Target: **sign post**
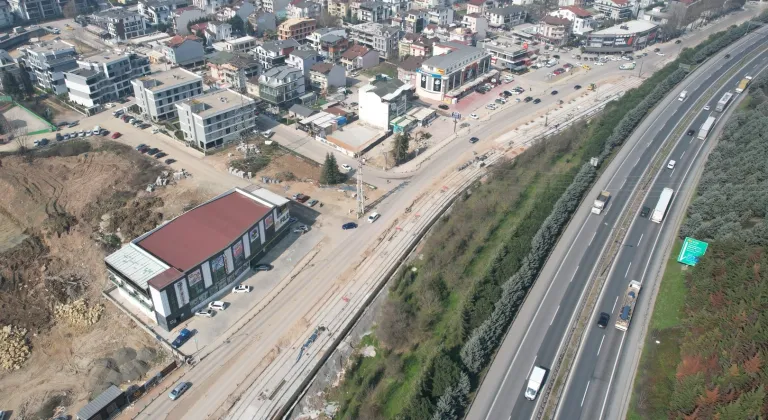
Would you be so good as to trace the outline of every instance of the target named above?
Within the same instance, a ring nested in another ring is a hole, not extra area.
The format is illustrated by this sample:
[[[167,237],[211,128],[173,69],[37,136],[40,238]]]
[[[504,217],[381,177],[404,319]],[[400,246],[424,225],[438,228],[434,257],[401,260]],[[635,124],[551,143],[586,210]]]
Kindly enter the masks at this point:
[[[708,243],[694,239],[695,238],[686,237],[677,259],[678,262],[684,264],[691,266],[695,266],[698,261],[705,253],[708,246]]]

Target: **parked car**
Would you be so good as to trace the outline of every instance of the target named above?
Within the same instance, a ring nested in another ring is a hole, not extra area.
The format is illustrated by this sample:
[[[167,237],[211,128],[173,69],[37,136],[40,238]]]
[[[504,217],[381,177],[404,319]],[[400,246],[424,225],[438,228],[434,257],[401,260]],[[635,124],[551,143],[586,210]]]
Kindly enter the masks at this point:
[[[574,86],[574,90],[578,90],[582,88],[582,86],[577,84],[577,85]]]
[[[557,90],[553,90],[551,93],[551,95],[557,95],[558,93],[558,91]]]
[[[348,230],[357,228],[357,224],[353,222],[350,222],[343,224],[342,227],[343,230]]]
[[[473,144],[477,143],[479,140],[479,138],[477,137],[471,137],[469,140],[470,143]]]
[[[686,133],[687,136],[693,136],[695,134],[695,130],[693,129],[689,129]]]
[[[606,328],[608,324],[610,319],[610,315],[608,314],[609,313],[601,312],[598,319],[597,324],[598,328]]]
[[[79,121],[75,121],[68,124],[69,129],[70,128],[77,126],[79,123]]]
[[[156,159],[160,159],[166,156],[167,156],[167,154],[163,152],[159,152],[161,153],[157,153],[155,156]]]
[[[449,108],[449,106],[445,104],[441,104],[437,107],[440,109],[444,110],[448,110]]]
[[[168,165],[172,164],[176,162],[176,160],[171,158],[172,159],[167,159],[163,162]]]
[[[252,268],[256,271],[268,271],[272,270],[273,266],[269,264],[259,264],[257,265],[256,265]]]
[[[245,284],[241,284],[236,286],[232,289],[232,293],[249,293],[251,290],[250,286],[244,285]]]
[[[112,139],[116,139],[120,137],[121,135],[121,133],[119,132],[114,132],[111,137]]]
[[[530,102],[533,101],[533,97],[529,96],[525,98],[524,101],[524,102],[528,103],[526,102]]]
[[[471,114],[470,115],[471,118],[476,120],[480,118],[479,117],[477,114],[473,113]]]
[[[319,201],[315,199],[311,199],[313,200],[309,200],[307,203],[308,206],[311,207],[315,206]]]
[[[705,105],[703,109],[705,111],[709,111],[711,109],[710,105]]]
[[[211,309],[202,309],[196,312],[195,311],[195,316],[199,316],[206,317],[210,318],[211,317],[215,314],[214,313]]]
[[[342,170],[346,172],[348,172],[353,168],[350,165],[346,164],[342,164],[341,167]]]
[[[373,213],[369,215],[367,219],[368,223],[372,223],[376,221],[379,217],[380,219],[380,214],[376,212],[373,212]]]
[[[661,51],[660,48],[656,48],[652,51],[656,52],[660,52]]]
[[[644,218],[648,216],[651,210],[650,207],[645,206],[641,209],[640,216]]]
[[[226,308],[226,303],[222,301],[213,301],[209,303],[208,308],[211,309],[219,311],[224,311]]]
[[[144,147],[146,147],[146,145],[142,143],[138,145],[135,147],[135,151],[136,149],[137,151]]]
[[[725,57],[725,59],[727,59],[731,58],[731,55],[730,54],[726,54]]]
[[[140,147],[139,152],[143,154],[147,153],[150,149],[148,146],[145,146],[141,148]]]
[[[176,400],[178,398],[190,387],[190,383],[188,382],[182,382],[174,388],[169,394],[169,398],[172,400]]]
[[[300,225],[293,229],[294,234],[295,233],[299,233],[302,234],[307,232],[309,231],[309,227],[305,225]]]
[[[675,44],[680,44],[683,42],[679,39],[677,39],[676,41],[675,39]]]
[[[156,148],[152,148],[147,151],[147,154],[153,156],[159,153],[160,151],[160,150]]]
[[[67,140],[70,139],[70,134],[66,133],[63,136],[63,140]]]
[[[541,99],[537,98],[533,100],[533,104],[537,104],[541,102]]]
[[[177,348],[181,347],[182,345],[192,337],[192,331],[188,330],[189,329],[183,328],[179,333],[172,343],[172,347]]]
[[[56,133],[55,137],[56,139],[56,141],[62,141],[63,139],[63,137],[60,133]]]

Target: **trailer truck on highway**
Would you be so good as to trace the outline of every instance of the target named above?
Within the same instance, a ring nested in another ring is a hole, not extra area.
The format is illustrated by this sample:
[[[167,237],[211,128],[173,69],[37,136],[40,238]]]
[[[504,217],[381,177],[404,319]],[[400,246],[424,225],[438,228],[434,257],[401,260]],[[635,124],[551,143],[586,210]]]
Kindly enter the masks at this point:
[[[718,102],[716,107],[716,111],[718,112],[722,112],[726,109],[730,102],[732,98],[733,94],[730,92],[726,92],[723,96]]]
[[[655,223],[661,223],[669,207],[674,191],[670,188],[664,188],[662,192],[655,208],[651,216],[651,221]]]
[[[710,116],[701,127],[698,134],[697,138],[701,140],[705,140],[714,125],[716,119],[714,116]]]
[[[610,193],[606,191],[602,191],[594,202],[591,211],[594,214],[600,215],[604,209],[610,199]]]
[[[750,76],[746,76],[745,78],[741,80],[738,86],[735,90],[736,93],[742,93],[748,86],[752,79],[752,77]]]
[[[622,301],[622,305],[620,309],[620,312],[615,325],[616,329],[623,331],[627,331],[629,325],[631,320],[641,287],[640,281],[632,280],[629,285]]]

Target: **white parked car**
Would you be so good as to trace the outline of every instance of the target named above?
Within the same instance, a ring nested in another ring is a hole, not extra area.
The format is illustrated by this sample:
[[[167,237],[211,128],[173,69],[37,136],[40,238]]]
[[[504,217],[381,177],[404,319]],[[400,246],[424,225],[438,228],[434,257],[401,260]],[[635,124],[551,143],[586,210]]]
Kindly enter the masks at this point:
[[[209,303],[208,308],[211,309],[220,311],[224,311],[226,308],[226,303],[222,301],[213,301]]]
[[[196,312],[195,313],[196,316],[208,317],[209,318],[213,316],[214,312],[210,309],[203,309]]]
[[[341,167],[341,169],[347,172],[351,170],[353,168],[350,165],[346,164],[342,164]]]
[[[293,231],[294,233],[298,233],[302,234],[309,231],[309,227],[305,225],[300,225],[293,229]]]
[[[470,114],[470,116],[471,118],[476,120],[479,119],[478,115],[474,113]]]
[[[659,56],[665,56],[665,54],[661,52],[660,52],[655,53]]]
[[[605,64],[605,63],[601,61],[602,62],[598,62],[594,64],[596,65],[599,66],[604,66]]]
[[[371,214],[370,214],[367,219],[368,222],[371,223],[375,222],[380,216],[380,214],[376,212],[375,212]]]
[[[675,165],[676,165],[676,161],[674,160],[670,160],[667,166],[668,169],[674,169]]]
[[[239,284],[241,285],[236,286],[232,289],[232,293],[249,293],[251,289],[249,288],[251,287],[243,284]]]

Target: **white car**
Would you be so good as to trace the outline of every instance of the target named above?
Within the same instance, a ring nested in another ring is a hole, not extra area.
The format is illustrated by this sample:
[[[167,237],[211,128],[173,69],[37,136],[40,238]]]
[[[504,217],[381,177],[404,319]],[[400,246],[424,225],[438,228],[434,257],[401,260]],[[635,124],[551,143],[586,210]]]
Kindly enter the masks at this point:
[[[368,222],[371,223],[375,222],[380,216],[380,214],[376,212],[375,212],[371,214],[370,214],[367,219]]]
[[[674,169],[675,165],[676,165],[676,161],[674,160],[670,160],[667,166],[668,169]]]
[[[226,303],[222,301],[213,301],[209,303],[208,308],[211,309],[220,311],[224,311],[226,308]]]
[[[350,165],[346,164],[342,164],[341,167],[342,170],[349,172],[352,168]]]
[[[486,104],[486,108],[492,110],[494,110],[498,107],[493,103],[491,103],[487,105]]]
[[[601,61],[602,62],[598,62],[594,64],[596,65],[599,66],[604,66],[605,64],[605,63]]]
[[[232,289],[232,293],[249,293],[251,289],[249,288],[251,287],[243,284],[239,284],[241,285],[236,286]]]
[[[305,225],[298,225],[293,231],[294,233],[298,233],[302,234],[307,232],[309,231],[309,227]]]
[[[195,311],[195,316],[209,317],[207,318],[209,318],[213,316],[214,312],[210,309],[203,309],[196,312]]]
[[[479,119],[478,115],[474,113],[470,114],[470,116],[471,118],[476,120]]]
[[[705,111],[709,111],[711,109],[710,105],[705,105],[703,109]]]
[[[660,52],[655,53],[659,56],[665,56],[665,54],[661,52]]]

